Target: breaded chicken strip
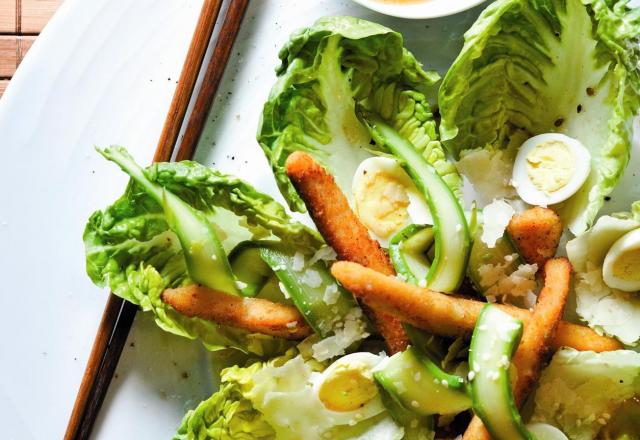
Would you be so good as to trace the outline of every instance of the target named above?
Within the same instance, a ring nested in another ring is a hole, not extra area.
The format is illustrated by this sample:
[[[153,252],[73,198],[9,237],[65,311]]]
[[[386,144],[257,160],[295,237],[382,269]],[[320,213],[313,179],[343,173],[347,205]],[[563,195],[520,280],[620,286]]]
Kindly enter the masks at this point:
[[[308,154],[301,152],[293,152],[286,161],[287,172],[296,189],[304,201],[315,224],[327,243],[336,251],[338,259],[355,262],[385,275],[395,275],[395,271],[386,253],[375,240],[371,238],[366,228],[351,209],[346,198],[335,182],[334,178],[317,162]],[[388,314],[364,309],[384,338],[391,354],[404,350],[408,344],[408,339],[399,320]]]
[[[559,215],[549,208],[534,207],[512,217],[507,227],[507,231],[512,240],[527,263],[532,264],[537,264],[540,269],[544,268],[546,261],[555,256],[562,233],[562,225]]]
[[[551,344],[561,323],[570,289],[572,267],[567,258],[554,258],[547,261],[544,267],[544,285],[538,297],[537,303],[524,330],[523,335],[513,360],[517,367],[518,377],[514,392],[516,400],[519,404],[523,403],[527,394],[531,391],[532,386],[538,379],[542,366],[551,350]]]
[[[347,262],[335,262],[331,268],[332,274],[344,287],[375,308],[394,315],[400,320],[438,335],[454,337],[471,335],[480,312],[486,303],[479,301],[457,297],[453,295],[441,293],[400,281],[395,277],[384,275],[355,263]],[[566,346],[584,351],[589,350],[598,352],[622,349],[621,344],[615,339],[599,335],[591,329],[584,326],[562,321],[552,344],[553,350]],[[526,327],[532,316],[530,311],[508,305],[496,305],[502,310],[523,321]]]
[[[198,285],[192,285],[174,289],[166,289],[161,295],[162,300],[183,315],[190,317],[197,317],[221,324],[244,329],[249,331],[293,340],[302,339],[310,335],[312,331],[300,313],[295,307],[273,302],[265,299],[241,297],[227,294]]]
[[[525,328],[513,360],[517,373],[517,379],[513,392],[516,402],[519,407],[524,403],[534,384],[538,379],[543,365],[551,348],[551,344],[562,318],[570,288],[571,273],[572,269],[569,262],[565,257],[547,260],[544,269],[545,279],[544,286],[538,297],[538,301]],[[491,440],[491,437],[478,416],[474,416],[464,435],[462,440]]]

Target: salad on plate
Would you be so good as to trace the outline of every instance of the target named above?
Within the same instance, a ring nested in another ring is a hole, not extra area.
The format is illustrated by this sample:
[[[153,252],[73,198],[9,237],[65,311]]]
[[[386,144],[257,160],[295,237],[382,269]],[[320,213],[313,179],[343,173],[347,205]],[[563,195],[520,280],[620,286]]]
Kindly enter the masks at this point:
[[[602,215],[601,210],[627,169],[632,153],[633,119],[640,108],[640,12],[621,0],[498,0],[487,7],[465,35],[464,47],[443,78],[426,68],[404,47],[402,34],[381,25],[353,17],[325,17],[293,33],[280,52],[276,79],[258,123],[257,142],[266,156],[287,207],[242,180],[191,161],[139,166],[124,148],[116,146],[97,150],[131,177],[122,197],[90,217],[84,233],[87,271],[93,281],[151,314],[162,330],[201,342],[211,352],[212,366],[220,378],[220,389],[185,415],[173,439],[353,439],[640,440],[640,193],[625,212]],[[289,211],[307,212],[316,229],[294,220]]]

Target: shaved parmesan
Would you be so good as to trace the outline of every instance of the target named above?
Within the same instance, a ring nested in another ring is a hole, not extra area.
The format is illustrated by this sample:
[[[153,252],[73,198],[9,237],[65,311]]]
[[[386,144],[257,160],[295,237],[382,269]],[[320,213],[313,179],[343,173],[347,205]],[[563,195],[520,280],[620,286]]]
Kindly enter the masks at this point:
[[[304,255],[300,252],[297,251],[294,255],[292,263],[292,269],[297,272],[298,272],[302,271],[305,265],[305,260]]]
[[[640,322],[640,301],[637,297],[637,293],[630,293],[610,288],[603,282],[601,269],[590,262],[586,262],[587,270],[576,274],[576,280],[575,287],[577,304],[576,311],[582,319],[586,321],[596,331],[617,337],[623,343],[629,345],[636,345],[640,339],[640,326],[636,323]]]
[[[326,304],[330,305],[336,303],[340,295],[340,293],[337,285],[335,284],[329,284],[326,288],[324,293],[323,300]]]
[[[346,315],[343,327],[335,331],[334,335],[328,337],[316,343],[312,347],[312,354],[314,359],[321,362],[344,354],[349,347],[356,342],[369,336],[366,330],[366,325],[363,319],[363,314],[361,308],[354,308]]]
[[[512,206],[507,203],[504,199],[498,199],[483,208],[483,229],[481,239],[489,248],[494,248],[497,242],[504,234],[506,228],[515,212]]]
[[[307,269],[302,276],[302,283],[307,285],[313,288],[319,287],[322,283],[322,279],[319,273],[315,270],[311,269]]]
[[[495,198],[514,198],[517,194],[514,187],[510,183],[513,167],[512,160],[509,159],[504,151],[498,150],[477,149],[463,151],[460,159],[456,165],[461,174],[465,176],[473,186],[477,195],[481,197],[485,203]]]
[[[536,264],[522,264],[512,271],[513,264],[516,260],[517,255],[507,255],[504,259],[504,263],[482,265],[477,269],[480,276],[480,283],[485,292],[487,299],[491,302],[498,300],[502,302],[508,302],[517,298],[528,307],[535,304],[536,297],[534,293],[537,289],[538,285],[535,277],[538,268]]]
[[[321,260],[326,261],[336,261],[337,255],[333,248],[329,246],[323,246],[317,251],[315,253],[309,261],[309,266],[311,266],[317,262]]]

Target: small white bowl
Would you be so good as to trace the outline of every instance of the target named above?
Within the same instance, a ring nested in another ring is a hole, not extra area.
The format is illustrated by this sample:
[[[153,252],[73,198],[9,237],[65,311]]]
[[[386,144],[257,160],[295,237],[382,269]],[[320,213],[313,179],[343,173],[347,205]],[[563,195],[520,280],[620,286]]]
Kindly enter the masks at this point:
[[[410,19],[420,19],[440,17],[451,15],[471,8],[481,3],[486,0],[384,0],[352,0],[363,6],[380,13],[391,16]]]

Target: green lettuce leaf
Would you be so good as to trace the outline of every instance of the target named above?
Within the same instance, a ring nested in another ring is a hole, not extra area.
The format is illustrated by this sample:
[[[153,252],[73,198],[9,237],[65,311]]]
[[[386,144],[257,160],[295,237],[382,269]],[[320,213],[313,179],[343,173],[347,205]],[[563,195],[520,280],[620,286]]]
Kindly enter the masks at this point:
[[[144,311],[153,313],[157,324],[166,331],[192,339],[198,338],[210,350],[232,347],[260,355],[267,355],[283,352],[290,344],[280,339],[264,336],[197,318],[190,318],[180,314],[162,302],[160,295],[164,289],[193,283],[189,276],[179,239],[170,228],[163,207],[137,184],[130,182],[123,196],[105,210],[95,212],[90,218],[84,232],[87,273],[95,284],[108,287],[117,295],[139,306]],[[292,222],[281,205],[237,178],[223,174],[193,162],[155,164],[145,170],[146,178],[170,191],[206,217],[216,230],[227,253],[240,243],[248,239],[269,238],[291,244],[292,249],[311,250],[319,248],[322,242],[317,233],[298,223]]]
[[[637,345],[640,340],[640,296],[634,292],[625,292],[608,287],[604,282],[602,276],[602,268],[605,257],[611,246],[624,234],[640,227],[640,201],[632,204],[632,211],[600,217],[591,229],[567,243],[566,250],[575,271],[574,289],[576,296],[576,312],[580,318],[597,331],[615,337],[626,345]]]
[[[208,399],[199,404],[197,408],[187,413],[173,438],[175,440],[202,440],[206,439],[227,440],[266,440],[273,439],[275,434],[270,425],[264,421],[260,413],[253,409],[249,400],[243,398],[237,383],[232,382],[225,385]]]
[[[264,107],[257,137],[268,159],[282,193],[292,209],[303,212],[306,208],[286,175],[285,162],[291,152],[300,150],[308,152],[324,165],[334,176],[339,187],[351,200],[351,183],[357,167],[365,158],[384,153],[376,150],[366,125],[361,119],[363,113],[374,113],[391,125],[413,144],[438,171],[453,190],[460,191],[461,179],[453,165],[446,160],[444,151],[438,140],[435,123],[426,94],[438,79],[437,74],[424,71],[413,55],[404,48],[401,35],[383,26],[353,17],[327,17],[319,20],[312,26],[294,33],[279,54],[282,63],[277,70],[278,79]]]
[[[213,223],[219,225],[225,249],[230,250],[247,237],[249,231],[251,239],[276,237],[296,249],[310,251],[315,251],[323,244],[323,240],[317,232],[300,223],[292,221],[283,206],[271,197],[258,191],[250,185],[236,177],[224,174],[193,161],[182,161],[173,163],[157,163],[149,167],[147,174],[151,179],[174,193],[200,211],[211,212]]]
[[[444,79],[439,94],[440,111],[442,116],[440,131],[443,143],[458,158],[467,150],[485,149],[511,165],[515,151],[526,137],[547,132],[560,132],[580,140],[592,153],[591,173],[585,185],[559,208],[563,220],[575,234],[583,232],[591,224],[603,203],[604,197],[612,191],[628,163],[631,149],[632,117],[640,105],[640,10],[629,10],[624,0],[498,0],[487,8],[465,35],[464,47]],[[495,175],[485,175],[480,178],[496,179]]]
[[[410,410],[405,408],[385,391],[381,389],[380,393],[385,406],[393,419],[404,428],[404,433],[403,440],[434,440],[435,436],[434,425],[434,416],[420,416]]]
[[[409,425],[404,427],[399,425],[383,407],[382,412],[373,413],[354,423],[348,424],[337,423],[332,417],[343,417],[338,413],[328,412],[321,404],[311,383],[318,378],[318,374],[325,370],[326,365],[312,360],[305,360],[294,348],[284,355],[265,362],[256,362],[246,367],[235,366],[222,370],[220,390],[185,415],[174,440],[223,440],[232,439],[251,440],[282,439],[315,439],[330,438],[340,440],[398,440],[403,439],[416,440],[433,439],[431,426],[415,423],[416,417],[404,417]]]
[[[572,440],[593,440],[602,427],[606,425],[624,401],[640,393],[640,353],[627,350],[621,350],[599,353],[563,348],[556,353],[548,367],[543,371],[538,388],[535,394],[535,405],[532,421],[552,424],[559,428]]]
[[[317,389],[313,384],[314,379],[319,379],[315,373],[325,370],[323,366],[305,360],[301,354],[282,365],[269,364],[251,376],[254,383],[252,388],[246,395],[275,429],[278,440],[296,440],[300,438],[319,440],[328,437],[338,439],[358,438],[371,430],[384,432],[383,439],[402,439],[402,430],[386,412],[381,401],[373,407],[366,406],[359,411],[361,419],[355,419],[353,413],[338,413],[327,410],[318,397]],[[380,419],[387,419],[387,423]]]
[[[253,381],[253,375],[268,365],[280,366],[295,357],[297,353],[296,349],[291,349],[281,356],[266,362],[256,362],[246,367],[234,366],[225,369],[221,372],[220,383],[220,389],[208,399],[202,402],[194,409],[187,412],[173,440],[205,440],[209,439],[222,440],[270,440],[275,438],[275,431],[260,412],[255,409],[250,401],[243,396],[252,389]]]

